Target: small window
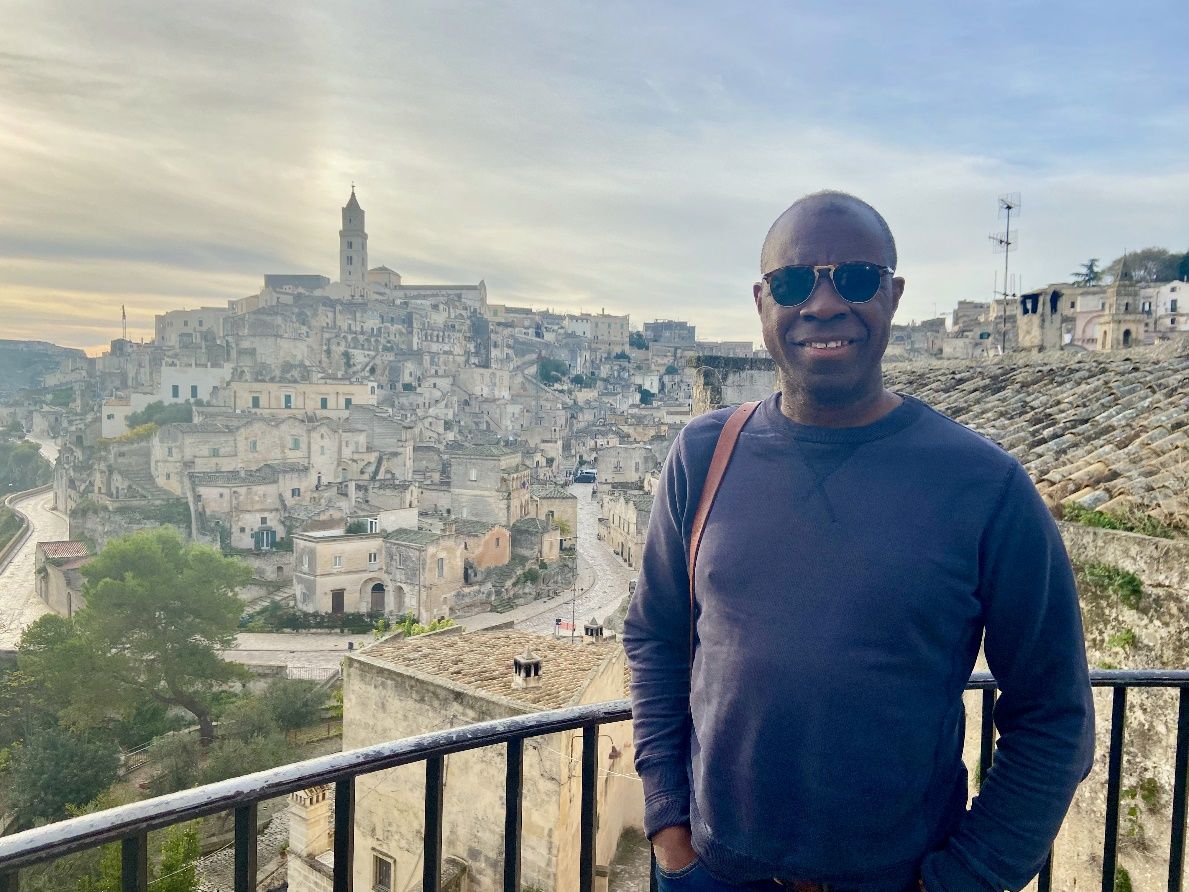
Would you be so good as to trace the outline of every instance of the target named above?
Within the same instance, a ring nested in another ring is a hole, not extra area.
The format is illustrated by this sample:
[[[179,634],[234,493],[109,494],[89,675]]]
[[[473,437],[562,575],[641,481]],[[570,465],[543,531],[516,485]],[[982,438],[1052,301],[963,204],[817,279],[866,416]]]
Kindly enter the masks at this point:
[[[300,488],[295,487],[291,489],[291,497],[299,497],[301,492]]]
[[[393,872],[393,865],[391,860],[379,855],[374,855],[373,862],[373,892],[392,892]]]
[[[444,578],[444,558],[439,557],[437,560],[437,574],[438,578]]]
[[[261,404],[260,401],[260,396],[254,394],[251,398],[251,408],[255,409],[259,409]]]
[[[214,446],[216,447],[210,447],[210,457],[220,457],[220,447]]]
[[[471,481],[477,481],[477,470],[474,466],[469,468],[468,479]]]
[[[289,409],[293,408],[293,394],[283,394],[283,404],[284,408]]]
[[[310,566],[310,558],[308,553],[302,555],[302,566],[304,570],[309,570]]]
[[[173,455],[173,447],[171,446],[167,446],[166,449],[166,456],[168,457],[172,457]]]
[[[352,250],[353,246],[353,241],[348,239],[347,244],[347,248]]]
[[[198,385],[190,385],[190,395],[191,399],[198,399]]]
[[[268,523],[268,517],[264,516],[260,516],[260,526],[266,526]]]
[[[368,533],[374,533],[378,532],[379,527],[378,520],[374,518],[368,518]]]
[[[328,408],[328,397],[320,397],[320,408],[324,410]]]
[[[501,539],[499,536],[495,537],[495,548],[499,548],[501,543]]]
[[[334,568],[341,568],[343,565],[343,559],[341,555],[334,555],[332,564]]]
[[[353,265],[353,256],[349,255],[347,257],[347,262],[348,266]]]
[[[368,556],[368,560],[369,564],[374,565],[378,563],[378,556],[377,552],[369,552]]]
[[[403,564],[402,553],[399,551],[394,552],[395,564],[395,568],[402,568]]]
[[[346,397],[344,400],[344,409],[350,409],[352,405],[352,398]]]
[[[258,443],[256,439],[252,439],[249,443],[249,451],[254,453],[258,451]]]
[[[170,472],[166,472],[165,474],[165,478],[167,481],[172,479],[171,478],[171,474]]]
[[[297,437],[291,437],[290,444],[290,450],[298,450],[301,448],[300,439]]]
[[[1178,300],[1175,298],[1171,298],[1169,305],[1169,313],[1178,313]]]
[[[180,385],[171,385],[171,396],[174,398],[179,398],[180,394]]]

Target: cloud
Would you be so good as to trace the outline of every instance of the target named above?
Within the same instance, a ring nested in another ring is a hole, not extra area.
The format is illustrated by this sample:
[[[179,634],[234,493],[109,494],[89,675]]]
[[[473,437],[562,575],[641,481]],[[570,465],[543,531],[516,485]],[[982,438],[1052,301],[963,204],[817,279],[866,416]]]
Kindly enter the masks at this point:
[[[1154,58],[1138,23],[1080,18],[1080,43],[1068,39],[1069,8],[1011,4],[971,19],[940,3],[916,2],[890,12],[870,3],[709,5],[432,3],[256,6],[225,2],[189,5],[119,1],[97,6],[79,1],[46,8],[5,5],[0,61],[0,292],[8,331],[84,345],[116,335],[121,301],[138,331],[148,331],[155,311],[222,302],[258,288],[262,273],[292,270],[336,275],[338,214],[353,179],[368,215],[370,261],[396,268],[410,281],[487,281],[492,302],[630,312],[636,324],[655,317],[688,317],[705,337],[758,338],[750,297],[760,243],[771,220],[798,195],[828,186],[855,191],[882,209],[896,232],[908,288],[900,315],[920,319],[966,298],[987,298],[1002,259],[990,253],[998,192],[1024,192],[1019,251],[1010,260],[1026,285],[1061,279],[1087,256],[1113,257],[1129,245],[1189,246],[1181,221],[1189,190],[1189,167],[1183,162],[1185,73]],[[43,306],[57,302],[62,325],[48,324]],[[1111,37],[1115,56],[1085,50]]]

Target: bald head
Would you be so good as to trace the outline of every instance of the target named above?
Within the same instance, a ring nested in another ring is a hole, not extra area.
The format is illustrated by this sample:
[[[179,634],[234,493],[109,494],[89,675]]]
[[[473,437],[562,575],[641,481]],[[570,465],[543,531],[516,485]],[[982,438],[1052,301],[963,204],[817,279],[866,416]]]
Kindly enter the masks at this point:
[[[848,257],[844,259],[867,259],[879,262],[895,270],[897,264],[897,252],[894,237],[884,217],[869,204],[855,196],[841,191],[825,190],[802,197],[777,218],[767,234],[761,253],[761,274],[786,265],[790,245],[807,240],[816,241],[826,238],[836,241],[854,240],[857,245],[876,244],[882,256],[875,258]],[[848,245],[837,243],[836,248],[844,252]]]

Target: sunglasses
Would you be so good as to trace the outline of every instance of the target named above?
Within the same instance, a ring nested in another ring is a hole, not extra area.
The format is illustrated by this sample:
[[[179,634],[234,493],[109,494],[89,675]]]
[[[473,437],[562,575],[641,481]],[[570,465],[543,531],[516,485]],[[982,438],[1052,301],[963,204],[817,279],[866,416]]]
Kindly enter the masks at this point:
[[[864,303],[869,301],[878,293],[883,275],[894,272],[890,267],[865,262],[852,261],[825,265],[795,265],[782,267],[764,274],[762,278],[768,285],[774,301],[781,306],[790,307],[797,306],[807,301],[817,286],[822,271],[826,271],[835,290],[845,301],[852,303]]]

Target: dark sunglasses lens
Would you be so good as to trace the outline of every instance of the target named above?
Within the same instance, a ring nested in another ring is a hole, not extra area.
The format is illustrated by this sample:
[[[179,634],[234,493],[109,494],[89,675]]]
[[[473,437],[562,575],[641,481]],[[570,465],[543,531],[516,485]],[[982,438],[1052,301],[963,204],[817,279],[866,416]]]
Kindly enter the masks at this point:
[[[771,274],[769,278],[769,285],[774,301],[778,304],[784,306],[795,306],[804,302],[812,292],[816,280],[816,276],[813,269],[807,266],[794,266],[780,269]]]
[[[833,276],[833,281],[838,294],[848,301],[858,303],[869,301],[879,290],[882,274],[880,268],[872,264],[862,263],[842,263],[835,269]]]

